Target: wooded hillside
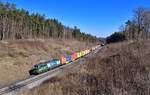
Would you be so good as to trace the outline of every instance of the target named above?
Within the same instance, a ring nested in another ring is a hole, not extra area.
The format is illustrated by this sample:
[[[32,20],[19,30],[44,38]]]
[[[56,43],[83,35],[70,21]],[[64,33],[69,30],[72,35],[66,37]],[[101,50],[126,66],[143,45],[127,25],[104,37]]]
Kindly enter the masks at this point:
[[[133,18],[126,21],[125,24],[121,25],[120,29],[117,34],[117,32],[116,32],[111,35],[112,36],[107,37],[107,43],[114,42],[116,42],[126,40],[142,40],[149,39],[150,37],[150,10],[149,8],[140,7],[136,8],[133,12]]]
[[[132,40],[145,39],[149,39],[150,37],[150,10],[149,8],[139,7],[137,9],[133,10],[133,19],[127,21],[124,26],[123,26],[121,30],[124,34],[125,35],[127,40],[134,39]]]
[[[64,25],[56,19],[46,19],[45,16],[38,13],[30,13],[26,10],[22,9],[17,9],[15,4],[8,3],[4,3],[0,2],[0,40],[24,39],[33,38],[33,39],[38,38],[57,38],[72,39],[76,39],[80,41],[95,42],[99,41],[97,38],[97,37],[87,34],[80,32],[80,29],[76,28],[78,27],[71,28]]]

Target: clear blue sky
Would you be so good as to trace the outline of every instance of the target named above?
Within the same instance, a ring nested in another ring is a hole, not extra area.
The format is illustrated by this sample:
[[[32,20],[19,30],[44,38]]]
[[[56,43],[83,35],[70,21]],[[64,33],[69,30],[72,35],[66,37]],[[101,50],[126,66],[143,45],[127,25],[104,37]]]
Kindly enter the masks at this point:
[[[23,8],[31,12],[37,12],[41,14],[45,14],[47,18],[55,18],[57,19],[65,25],[68,26],[72,27],[76,26],[81,29],[82,32],[91,33],[89,34],[95,35],[98,37],[105,37],[109,35],[115,31],[118,31],[119,28],[124,22],[133,17],[133,9],[137,8],[139,6],[150,7],[150,0],[0,0],[1,1],[7,2],[11,2],[16,4],[18,8]]]

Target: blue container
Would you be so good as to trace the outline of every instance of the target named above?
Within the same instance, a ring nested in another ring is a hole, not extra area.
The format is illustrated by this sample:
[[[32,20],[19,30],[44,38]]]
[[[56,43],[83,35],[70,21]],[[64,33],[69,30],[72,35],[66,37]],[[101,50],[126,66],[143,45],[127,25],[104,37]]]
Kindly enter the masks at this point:
[[[52,69],[56,67],[61,65],[60,60],[56,59],[52,59],[54,60],[48,62],[47,65],[49,69]]]
[[[71,56],[67,56],[66,59],[67,64],[68,63],[72,61],[72,60]]]

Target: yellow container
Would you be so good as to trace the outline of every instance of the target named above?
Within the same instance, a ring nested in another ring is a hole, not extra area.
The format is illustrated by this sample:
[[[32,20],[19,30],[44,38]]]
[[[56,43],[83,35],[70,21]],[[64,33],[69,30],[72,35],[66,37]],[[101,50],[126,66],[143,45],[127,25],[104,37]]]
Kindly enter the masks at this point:
[[[77,52],[77,58],[80,58],[80,52]]]

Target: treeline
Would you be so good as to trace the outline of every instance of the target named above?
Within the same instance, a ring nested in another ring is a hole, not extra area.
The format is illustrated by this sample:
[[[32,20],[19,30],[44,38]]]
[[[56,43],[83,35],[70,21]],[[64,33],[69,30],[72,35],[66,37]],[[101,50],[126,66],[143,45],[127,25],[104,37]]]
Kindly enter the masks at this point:
[[[110,37],[112,37],[111,41],[112,39],[113,41],[115,40],[114,37],[111,36],[117,36],[115,35],[122,34],[119,36],[126,37],[124,38],[118,39],[118,41],[122,41],[122,39],[127,40],[140,40],[149,39],[150,37],[150,10],[149,8],[139,7],[133,11],[133,19],[129,20],[126,22],[125,23],[125,24],[120,27],[120,29],[119,33],[114,34],[108,37],[107,39],[108,43],[110,41]]]
[[[99,41],[97,37],[87,34],[81,32],[79,31],[81,30],[76,27],[72,28],[64,26],[64,25],[57,20],[55,19],[46,19],[44,15],[40,15],[39,13],[30,13],[26,10],[22,9],[17,9],[15,4],[8,3],[4,3],[0,2],[0,40],[5,40],[22,39],[26,39],[33,38],[31,39],[40,38],[57,38],[72,39],[76,39],[82,41],[94,42],[98,42]]]
[[[113,43],[126,40],[125,35],[124,35],[120,32],[116,32],[114,33],[108,37],[107,37],[106,41],[109,45],[109,43]]]

